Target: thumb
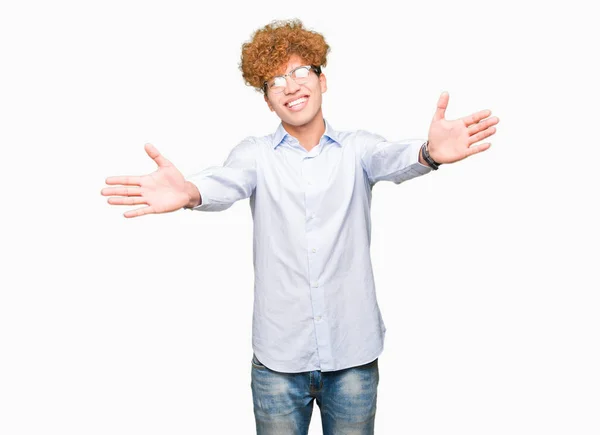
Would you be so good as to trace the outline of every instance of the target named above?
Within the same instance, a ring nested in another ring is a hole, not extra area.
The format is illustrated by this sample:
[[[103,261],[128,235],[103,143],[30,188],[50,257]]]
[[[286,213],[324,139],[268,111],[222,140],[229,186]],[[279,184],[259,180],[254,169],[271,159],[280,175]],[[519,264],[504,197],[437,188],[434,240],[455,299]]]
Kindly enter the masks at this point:
[[[146,143],[144,147],[147,153],[156,163],[159,167],[163,167],[172,166],[171,162],[164,157],[160,153],[157,149],[156,147],[149,143]]]
[[[449,96],[448,92],[444,91],[440,96],[440,97],[437,104],[437,108],[433,118],[434,121],[444,119],[445,115],[445,112],[448,104],[449,98]]]

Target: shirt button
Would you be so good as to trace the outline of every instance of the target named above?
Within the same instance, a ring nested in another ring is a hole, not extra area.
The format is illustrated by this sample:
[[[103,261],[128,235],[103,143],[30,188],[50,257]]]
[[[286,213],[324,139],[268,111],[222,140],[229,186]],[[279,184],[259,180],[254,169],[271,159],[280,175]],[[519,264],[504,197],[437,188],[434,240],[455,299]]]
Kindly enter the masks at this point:
[[[309,185],[312,185],[314,183],[311,181],[307,181],[308,186]]]
[[[315,288],[319,286],[318,280],[317,282],[316,280],[313,284],[313,288],[314,286]]]
[[[316,316],[315,319],[317,322],[321,321],[321,316]]]
[[[313,253],[316,253],[317,251],[314,247],[312,250]]]

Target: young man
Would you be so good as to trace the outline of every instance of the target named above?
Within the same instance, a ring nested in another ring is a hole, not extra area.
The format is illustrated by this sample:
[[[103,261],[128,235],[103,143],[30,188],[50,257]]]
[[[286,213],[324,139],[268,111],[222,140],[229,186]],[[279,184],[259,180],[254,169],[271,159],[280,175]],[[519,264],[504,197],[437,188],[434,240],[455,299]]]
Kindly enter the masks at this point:
[[[381,353],[386,329],[377,304],[370,255],[370,208],[372,188],[379,181],[387,180],[397,184],[427,173],[441,164],[452,163],[489,148],[490,144],[472,145],[494,134],[498,119],[487,110],[453,121],[444,118],[449,96],[446,92],[441,95],[426,140],[386,141],[383,137],[363,131],[347,132],[336,131],[323,117],[320,100],[327,89],[326,77],[322,71],[329,48],[322,35],[305,29],[299,21],[273,22],[255,32],[250,42],[243,45],[241,67],[245,81],[262,92],[269,108],[282,120],[275,133],[262,137],[248,137],[234,148],[222,167],[209,168],[187,179],[149,143],[144,148],[159,166],[155,173],[138,177],[108,177],[106,184],[122,186],[102,189],[110,204],[146,206],[125,213],[126,217],[169,212],[184,208],[202,211],[220,211],[228,208],[236,201],[249,197],[254,224],[254,258],[255,274],[253,328],[252,388],[257,434],[307,434],[315,398],[320,408],[324,434],[373,434],[379,376],[377,359]]]

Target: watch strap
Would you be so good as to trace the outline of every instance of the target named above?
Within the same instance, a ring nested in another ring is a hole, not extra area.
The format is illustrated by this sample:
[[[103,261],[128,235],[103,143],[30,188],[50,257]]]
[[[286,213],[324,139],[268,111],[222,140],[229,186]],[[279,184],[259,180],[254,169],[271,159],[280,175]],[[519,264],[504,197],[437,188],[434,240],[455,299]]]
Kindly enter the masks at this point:
[[[422,150],[423,157],[428,164],[428,165],[432,167],[432,169],[437,170],[441,163],[438,163],[433,160],[430,155],[428,149],[428,145],[429,141],[427,140],[423,145],[421,148]]]

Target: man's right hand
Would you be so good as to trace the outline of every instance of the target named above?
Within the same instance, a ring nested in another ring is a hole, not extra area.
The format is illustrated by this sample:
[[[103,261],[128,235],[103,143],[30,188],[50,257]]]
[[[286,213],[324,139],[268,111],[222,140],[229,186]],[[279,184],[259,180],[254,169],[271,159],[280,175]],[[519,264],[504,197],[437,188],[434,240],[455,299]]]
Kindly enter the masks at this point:
[[[115,176],[106,178],[106,184],[119,186],[102,189],[101,194],[105,196],[110,196],[107,200],[109,204],[118,205],[132,205],[145,204],[148,206],[125,212],[124,217],[130,218],[153,213],[165,213],[175,211],[187,206],[191,208],[198,205],[201,201],[200,193],[194,185],[186,180],[181,173],[171,162],[161,155],[157,149],[151,144],[145,144],[145,151],[158,164],[158,169],[153,173],[142,176]]]

